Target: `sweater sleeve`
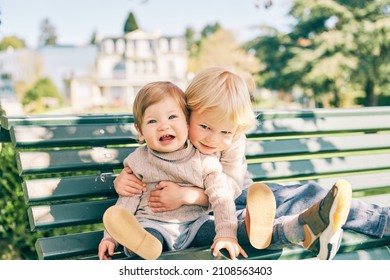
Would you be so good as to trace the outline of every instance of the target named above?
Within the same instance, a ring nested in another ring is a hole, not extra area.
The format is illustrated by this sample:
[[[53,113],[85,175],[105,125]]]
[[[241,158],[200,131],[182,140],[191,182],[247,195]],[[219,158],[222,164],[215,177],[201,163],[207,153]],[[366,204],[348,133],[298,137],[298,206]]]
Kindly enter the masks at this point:
[[[215,238],[224,237],[229,237],[237,239],[237,218],[235,210],[234,195],[233,189],[227,186],[226,178],[222,172],[222,166],[219,161],[219,159],[213,156],[204,156],[202,161],[203,165],[205,193],[209,197],[209,201],[214,212],[216,234]]]
[[[223,168],[223,172],[226,176],[225,180],[232,189],[234,193],[235,198],[239,196],[244,186],[247,181],[248,176],[246,176],[248,172],[247,169],[247,165],[245,155],[245,148],[246,138],[245,134],[241,134],[236,136],[229,148],[222,152],[220,160]]]

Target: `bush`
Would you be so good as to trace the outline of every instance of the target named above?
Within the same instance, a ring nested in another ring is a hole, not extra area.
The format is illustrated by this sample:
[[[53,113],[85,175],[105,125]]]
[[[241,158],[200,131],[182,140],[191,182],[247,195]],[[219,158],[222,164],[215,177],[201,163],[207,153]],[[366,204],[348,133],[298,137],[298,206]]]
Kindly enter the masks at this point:
[[[31,232],[28,218],[27,209],[29,207],[25,204],[21,180],[18,173],[14,148],[9,143],[3,144],[0,143],[0,158],[1,162],[0,169],[0,260],[21,259],[37,259],[37,254],[35,248],[35,241],[41,237],[68,234],[83,231],[87,231],[102,230],[102,224],[84,225],[68,227],[51,230],[43,230],[35,232]]]
[[[14,150],[10,144],[3,144],[0,154],[1,161],[0,170],[0,238],[1,242],[0,247],[0,259],[35,259],[36,255],[34,246],[35,238],[30,232],[26,206],[24,202],[22,187],[18,174],[15,158]]]

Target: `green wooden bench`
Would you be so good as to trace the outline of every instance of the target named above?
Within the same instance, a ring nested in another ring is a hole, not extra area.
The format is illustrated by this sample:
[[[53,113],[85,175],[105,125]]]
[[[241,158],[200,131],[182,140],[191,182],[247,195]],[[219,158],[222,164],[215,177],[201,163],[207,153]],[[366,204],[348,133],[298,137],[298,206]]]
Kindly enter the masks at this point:
[[[117,196],[112,182],[122,168],[123,159],[137,146],[132,116],[124,114],[117,115],[3,116],[1,122],[0,140],[4,142],[10,141],[17,151],[17,166],[22,179],[26,203],[30,206],[27,214],[32,231],[44,230],[49,236],[36,240],[36,248],[39,259],[96,259],[97,247],[102,237],[102,216],[106,208],[115,203]],[[258,111],[259,126],[248,134],[247,149],[248,168],[255,181],[290,183],[314,181],[329,189],[337,178],[345,178],[352,183],[354,196],[384,206],[390,207],[390,107],[354,109],[275,111]],[[334,259],[390,259],[390,238],[377,239],[350,231],[345,231],[341,248]],[[243,246],[251,259],[293,259],[314,258],[312,253],[297,246],[276,250],[256,250]],[[163,253],[160,259],[214,259],[208,247],[203,247]],[[75,233],[56,236],[52,230],[63,227],[71,229]],[[119,248],[115,258],[125,258]],[[224,253],[219,259],[229,259]],[[86,225],[94,225],[93,231]]]

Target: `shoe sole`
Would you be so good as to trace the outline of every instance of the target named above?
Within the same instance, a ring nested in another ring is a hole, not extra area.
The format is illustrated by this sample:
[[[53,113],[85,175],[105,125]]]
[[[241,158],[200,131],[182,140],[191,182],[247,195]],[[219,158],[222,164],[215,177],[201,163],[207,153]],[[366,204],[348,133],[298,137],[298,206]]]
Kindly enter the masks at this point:
[[[108,233],[120,244],[144,259],[151,260],[157,259],[161,254],[162,250],[162,246],[161,242],[142,227],[134,216],[125,208],[118,206],[112,206],[106,210],[103,216],[103,224]]]
[[[351,186],[349,182],[345,180],[338,180],[335,185],[337,186],[338,190],[336,195],[335,200],[331,208],[329,216],[329,224],[327,228],[322,232],[319,238],[320,245],[320,249],[317,257],[322,260],[331,260],[336,254],[340,246],[342,238],[343,231],[341,228],[345,223],[349,214],[352,196],[352,190]]]
[[[253,247],[259,249],[264,249],[268,247],[271,242],[276,209],[276,203],[274,195],[270,188],[266,185],[261,183],[255,183],[250,186],[247,193],[246,222],[247,233],[250,242]]]

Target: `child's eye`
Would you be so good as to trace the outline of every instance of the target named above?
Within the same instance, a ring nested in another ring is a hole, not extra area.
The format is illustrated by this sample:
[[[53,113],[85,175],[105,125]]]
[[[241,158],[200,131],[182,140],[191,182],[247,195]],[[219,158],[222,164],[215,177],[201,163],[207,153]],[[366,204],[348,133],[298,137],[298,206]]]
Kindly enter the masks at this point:
[[[171,117],[170,115],[168,119],[174,119],[178,117],[175,115],[171,115]]]
[[[228,131],[227,131],[221,131],[222,134],[226,134],[227,135],[232,133]]]
[[[155,120],[151,119],[153,120],[149,120],[148,119],[147,124],[152,124],[156,123],[156,120]]]
[[[209,127],[205,125],[200,125],[201,128],[205,129],[209,129]]]

